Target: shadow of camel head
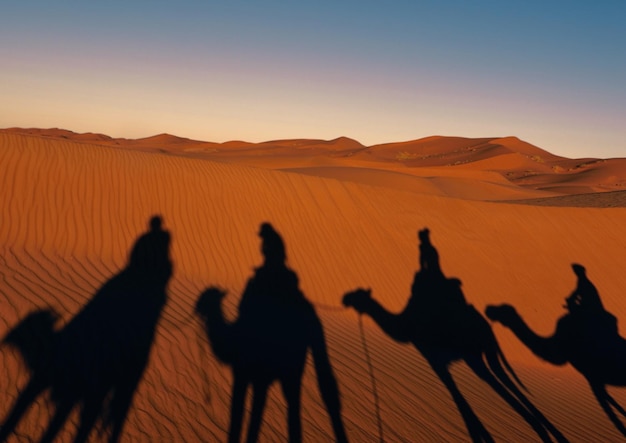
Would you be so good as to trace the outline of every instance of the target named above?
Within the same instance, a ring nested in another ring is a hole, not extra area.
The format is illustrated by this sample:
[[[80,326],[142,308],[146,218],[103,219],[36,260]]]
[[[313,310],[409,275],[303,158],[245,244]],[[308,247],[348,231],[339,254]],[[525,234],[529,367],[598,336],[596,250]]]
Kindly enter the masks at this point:
[[[345,294],[342,299],[342,304],[346,307],[351,307],[360,313],[366,312],[366,305],[372,301],[372,293],[371,289],[358,288]]]
[[[194,312],[203,318],[206,319],[210,313],[216,309],[220,306],[223,299],[227,294],[227,291],[221,288],[216,287],[212,286],[203,291],[197,301],[195,305]]]
[[[59,319],[58,314],[51,309],[44,309],[34,311],[29,314],[3,338],[1,344],[6,345],[17,350],[20,354],[29,371],[32,373],[38,372],[43,369],[48,365],[52,350],[55,331],[55,325]]]

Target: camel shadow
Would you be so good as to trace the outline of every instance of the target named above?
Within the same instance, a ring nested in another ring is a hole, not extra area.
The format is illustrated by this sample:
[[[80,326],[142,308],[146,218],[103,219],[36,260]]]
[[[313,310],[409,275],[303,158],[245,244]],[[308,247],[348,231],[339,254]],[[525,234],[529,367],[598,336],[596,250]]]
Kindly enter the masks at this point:
[[[521,384],[506,360],[487,320],[471,305],[466,302],[459,279],[445,277],[440,267],[438,252],[431,242],[428,229],[419,231],[420,269],[415,275],[410,298],[404,310],[399,313],[391,313],[371,297],[371,290],[358,289],[344,295],[343,304],[371,317],[387,335],[399,342],[413,344],[424,357],[450,393],[465,423],[470,438],[476,442],[490,442],[494,439],[477,416],[451,376],[449,366],[456,361],[464,361],[473,372],[484,381],[526,421],[543,441],[552,441],[551,436],[558,441],[567,441],[564,437],[530,401],[520,388]]]
[[[258,440],[268,391],[271,384],[278,380],[287,403],[287,419],[289,442],[298,442],[302,441],[301,406],[301,384],[307,353],[311,350],[321,396],[329,415],[336,440],[342,442],[347,441],[341,415],[340,396],[327,351],[322,325],[312,305],[300,290],[297,275],[286,266],[285,246],[281,237],[269,223],[263,223],[259,234],[262,240],[263,265],[257,268],[248,282],[240,301],[238,318],[232,323],[225,320],[222,309],[222,299],[227,294],[223,290],[213,287],[204,291],[198,299],[195,310],[205,324],[208,338],[215,356],[221,361],[231,366],[233,375],[229,435],[229,442],[239,442],[242,434],[244,406],[248,388],[252,387],[253,397],[247,437],[249,443]]]
[[[37,310],[28,315],[4,337],[2,344],[12,347],[19,351],[30,374],[30,378],[0,427],[0,442],[6,440],[14,431],[22,417],[44,391],[48,391],[54,407],[54,413],[39,441],[44,442],[53,441],[75,407],[80,407],[79,421],[74,438],[74,442],[86,442],[97,424],[101,433],[108,433],[109,442],[117,442],[120,438],[124,424],[132,403],[133,396],[146,368],[158,320],[166,301],[166,286],[172,274],[172,266],[169,256],[170,234],[161,228],[161,218],[155,215],[150,222],[150,230],[138,238],[131,252],[128,265],[103,285],[86,305],[62,329],[54,329],[59,317],[52,309]]]
[[[626,428],[615,412],[626,418],[626,412],[606,390],[606,385],[619,386],[626,386],[626,339],[619,336],[616,317],[604,309],[597,290],[586,275],[585,267],[573,263],[572,268],[578,279],[577,286],[571,295],[566,298],[565,308],[569,311],[557,321],[555,332],[552,336],[546,337],[537,335],[511,305],[487,306],[486,315],[491,319],[510,329],[534,354],[543,360],[556,365],[563,365],[569,363],[584,376],[599,404],[610,420],[621,433],[626,437]]]

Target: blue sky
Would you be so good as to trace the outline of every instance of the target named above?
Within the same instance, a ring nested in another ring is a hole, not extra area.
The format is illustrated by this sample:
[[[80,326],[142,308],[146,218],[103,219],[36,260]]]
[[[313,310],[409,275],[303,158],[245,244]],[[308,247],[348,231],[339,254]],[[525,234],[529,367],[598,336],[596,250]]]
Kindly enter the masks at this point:
[[[622,0],[595,2],[559,1],[461,1],[403,2],[343,1],[327,2],[249,1],[211,2],[119,1],[97,2],[4,1],[0,18],[0,96],[0,127],[59,127],[81,132],[99,132],[118,137],[143,137],[164,132],[197,139],[215,141],[351,137],[367,145],[439,135],[481,137],[513,135],[555,153],[570,157],[626,157],[626,3]]]

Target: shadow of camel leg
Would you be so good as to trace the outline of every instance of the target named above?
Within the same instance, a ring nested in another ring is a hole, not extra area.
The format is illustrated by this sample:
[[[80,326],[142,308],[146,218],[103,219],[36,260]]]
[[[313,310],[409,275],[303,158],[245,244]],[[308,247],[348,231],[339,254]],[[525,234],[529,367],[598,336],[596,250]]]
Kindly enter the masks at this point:
[[[106,393],[102,393],[87,401],[85,403],[81,412],[80,419],[80,423],[73,443],[81,443],[86,442],[97,420],[103,405]]]
[[[469,435],[473,442],[478,442],[493,443],[494,439],[480,421],[458,388],[445,365],[434,365],[431,361],[431,366],[440,379],[449,391],[466,425]]]
[[[506,371],[503,365],[504,355],[497,349],[495,349],[486,351],[485,355],[488,367],[493,373],[506,387],[517,395],[516,393],[519,392],[521,396],[524,396],[515,382],[519,383],[519,385],[523,387],[521,380],[519,380],[516,374],[514,374],[512,369],[507,362],[506,366],[510,372]]]
[[[133,398],[138,385],[143,375],[143,367],[139,368],[133,368],[129,369],[129,374],[115,386],[115,392],[111,400],[110,409],[111,434],[109,440],[110,443],[115,443],[119,441],[121,437],[123,429],[131,407]]]
[[[568,442],[567,438],[541,413],[527,397],[511,379],[502,366],[496,355],[489,357],[488,355],[487,359],[489,367],[495,376],[512,394],[533,416],[539,420],[542,425],[546,428],[549,433],[553,435],[557,442]]]
[[[297,443],[301,442],[302,438],[301,411],[301,391],[300,376],[293,378],[282,380],[282,389],[287,402],[289,443]]]
[[[482,359],[479,357],[475,359],[467,359],[466,362],[471,369],[483,380],[521,416],[533,429],[538,435],[543,442],[551,442],[548,432],[538,418],[533,415],[527,408],[504,387],[489,370]]]
[[[32,378],[22,392],[20,394],[7,418],[0,428],[0,442],[5,441],[14,430],[21,418],[28,408],[47,386],[38,378]]]
[[[607,397],[609,404],[611,404],[622,416],[626,417],[626,412],[618,402],[607,392]]]
[[[55,413],[50,422],[45,432],[40,441],[40,443],[52,443],[60,430],[63,426],[73,407],[75,403],[69,400],[58,404]]]
[[[244,405],[248,383],[239,375],[235,372],[234,376],[233,387],[231,399],[231,408],[228,443],[239,443],[241,435],[243,419]]]
[[[253,403],[252,407],[247,439],[247,443],[255,443],[258,439],[259,434],[262,421],[262,418],[267,397],[268,385],[264,383],[260,383],[256,384],[253,384]]]
[[[626,428],[621,421],[617,416],[611,407],[611,403],[615,404],[616,402],[611,398],[606,390],[605,386],[600,384],[591,384],[591,388],[598,402],[616,428],[626,437]]]

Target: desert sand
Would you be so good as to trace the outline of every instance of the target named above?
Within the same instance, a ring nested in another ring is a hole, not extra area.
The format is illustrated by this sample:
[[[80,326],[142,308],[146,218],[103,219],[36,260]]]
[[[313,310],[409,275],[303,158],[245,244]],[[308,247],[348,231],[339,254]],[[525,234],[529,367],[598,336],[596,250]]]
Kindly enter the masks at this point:
[[[59,130],[0,129],[0,338],[36,309],[50,308],[58,313],[57,330],[67,327],[104,285],[124,269],[132,269],[131,249],[156,214],[172,237],[169,249],[172,271],[146,365],[125,418],[121,441],[227,441],[233,374],[213,352],[194,306],[201,293],[211,285],[227,290],[223,303],[226,317],[233,320],[246,283],[263,260],[259,226],[268,221],[284,239],[288,265],[297,275],[300,289],[313,306],[323,328],[328,357],[339,391],[342,418],[349,441],[471,441],[470,433],[449,389],[412,344],[400,343],[390,337],[370,318],[342,305],[342,294],[363,286],[390,312],[400,312],[409,300],[414,273],[420,268],[417,231],[428,226],[444,275],[459,278],[466,301],[484,315],[487,305],[511,304],[530,327],[540,335],[551,335],[559,318],[566,313],[564,300],[578,284],[570,264],[583,264],[606,309],[618,319],[619,334],[625,336],[626,254],[626,159],[570,159],[558,157],[514,137],[474,139],[442,137],[367,147],[351,139],[210,143],[162,135],[140,140],[127,140]],[[600,407],[584,377],[568,363],[558,367],[537,357],[506,327],[488,320],[505,356],[526,389],[527,400],[569,441],[618,441],[626,438]],[[532,424],[461,360],[448,366],[461,395],[494,441],[541,441]],[[329,414],[318,389],[315,366],[309,356],[305,367],[301,403],[303,441],[334,441]],[[0,420],[4,420],[32,376],[15,347],[0,345]],[[51,395],[45,392],[29,405],[8,441],[38,441],[55,411]],[[287,441],[286,404],[277,385],[270,389],[258,440]],[[107,311],[105,322],[145,321],[140,306],[129,307],[123,299]],[[76,407],[59,431],[59,441],[71,441],[82,420]],[[626,408],[626,388],[608,386],[608,393]],[[90,436],[94,441],[105,440],[97,425]]]

